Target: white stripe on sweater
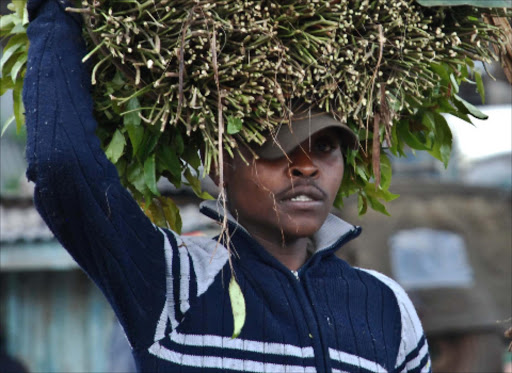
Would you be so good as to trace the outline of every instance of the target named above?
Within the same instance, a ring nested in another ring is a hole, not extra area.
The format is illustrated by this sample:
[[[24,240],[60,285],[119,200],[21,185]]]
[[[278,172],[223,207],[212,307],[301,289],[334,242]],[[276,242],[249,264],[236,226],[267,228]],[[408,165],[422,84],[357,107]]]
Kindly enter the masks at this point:
[[[396,361],[395,368],[399,367],[405,360],[408,354],[414,350],[424,335],[422,326],[418,316],[412,303],[404,289],[396,282],[392,279],[376,271],[358,268],[374,276],[384,283],[392,290],[395,295],[400,308],[401,318],[401,341]],[[425,345],[420,352],[425,351],[421,357],[422,359],[428,351],[428,345],[425,340]],[[405,368],[410,368],[410,362]]]
[[[271,342],[262,342],[258,341],[212,335],[204,335],[184,334],[173,331],[168,337],[175,343],[182,345],[198,347],[212,347],[237,350],[242,351],[248,351],[257,353],[298,357],[303,358],[314,358],[314,351],[312,347],[299,347],[294,345]]]
[[[169,316],[169,311],[173,308],[169,303],[167,296],[165,303],[156,327],[154,341],[157,341],[165,337],[165,331],[168,320],[171,320],[171,323],[178,324],[174,319],[174,323]],[[164,241],[164,253],[167,263],[172,263],[172,248],[169,241],[167,236],[164,231],[160,229],[162,233]],[[166,279],[167,291],[169,291],[169,284],[172,290],[173,283],[172,285],[171,267],[167,265],[166,272]],[[173,311],[172,315],[174,315],[174,311]]]
[[[175,343],[183,346],[204,347],[209,347],[256,353],[262,354],[262,360],[268,354],[304,358],[314,358],[314,351],[313,347],[299,347],[294,345],[271,342],[264,342],[212,335],[204,335],[184,334],[173,331],[169,336],[170,340]],[[217,357],[188,355],[173,351],[161,345],[158,342],[149,348],[149,352],[163,359],[177,363],[197,367],[227,368],[226,366],[215,363]],[[334,360],[351,365],[364,368],[374,372],[383,373],[388,371],[380,365],[374,362],[358,356],[330,348],[329,353],[330,357]],[[274,371],[273,368],[283,372],[287,371],[291,372],[302,371],[303,367],[265,363],[252,360],[248,360],[231,358],[223,358],[237,364],[236,368],[251,371]],[[187,363],[181,362],[182,357]]]
[[[184,314],[190,307],[189,302],[189,298],[190,268],[190,264],[189,257],[187,253],[187,249],[183,246],[178,247],[180,259],[180,287],[179,291],[180,311]]]
[[[310,366],[286,365],[282,364],[266,363],[258,361],[242,359],[211,356],[203,356],[184,354],[170,350],[162,346],[158,343],[154,343],[149,349],[150,353],[163,359],[180,365],[201,368],[228,369],[250,372],[256,372],[283,373],[287,372],[292,373],[297,373],[301,372],[308,373],[312,373],[316,372],[315,367]]]
[[[179,272],[179,303],[180,310],[183,314],[188,311],[190,307],[190,291],[191,271],[189,257],[192,258],[193,267],[196,274],[197,296],[203,294],[213,282],[216,275],[222,270],[228,259],[228,253],[226,248],[210,238],[202,237],[182,237],[175,235],[178,246],[177,250],[179,258],[180,267]],[[163,246],[166,263],[166,285],[167,291],[165,304],[155,329],[154,341],[158,341],[165,337],[165,330],[169,320],[174,331],[179,324],[176,315],[174,300],[174,279],[172,271],[173,259],[173,249],[166,232],[159,228],[163,236],[164,248]]]
[[[164,248],[166,261],[167,265],[166,276],[166,281],[167,297],[166,306],[168,314],[168,318],[171,323],[171,326],[174,330],[179,324],[177,320],[176,320],[173,300],[174,288],[174,283],[173,281],[172,270],[173,252],[172,247],[166,234],[163,231],[164,237]]]
[[[428,353],[428,346],[426,342],[421,349],[416,357],[407,363],[403,370],[400,372],[409,372],[409,371],[418,367],[423,359]],[[422,371],[427,372],[428,372],[429,368],[429,364],[426,364],[426,365]]]
[[[352,365],[356,367],[361,367],[366,369],[370,371],[381,373],[387,373],[387,370],[379,364],[370,360],[351,354],[341,351],[329,348],[329,355],[331,359],[344,363]]]

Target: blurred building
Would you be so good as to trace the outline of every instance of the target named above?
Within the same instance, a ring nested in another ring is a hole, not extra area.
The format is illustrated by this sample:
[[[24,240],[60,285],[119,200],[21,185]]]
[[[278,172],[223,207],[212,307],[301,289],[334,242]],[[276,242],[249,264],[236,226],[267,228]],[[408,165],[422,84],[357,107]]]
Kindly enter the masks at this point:
[[[512,102],[510,98],[511,85],[499,85],[500,105],[478,107],[490,117],[487,121],[473,120],[474,126],[452,117],[447,119],[454,136],[452,158],[447,169],[439,162],[423,152],[409,153],[406,158],[392,159],[393,181],[390,190],[401,197],[387,205],[391,218],[370,210],[364,217],[357,217],[356,200],[350,200],[340,214],[344,219],[363,227],[363,235],[349,245],[339,254],[356,265],[378,270],[397,280],[407,291],[419,313],[430,344],[434,372],[466,373],[473,372],[502,372],[503,360],[508,343],[503,336],[504,329],[510,327],[512,312],[512,207],[511,203],[512,181]]]
[[[419,181],[411,179],[398,181],[392,189],[401,196],[388,206],[391,218],[371,210],[363,218],[358,218],[356,202],[351,200],[340,214],[345,219],[362,226],[363,234],[350,244],[339,254],[358,266],[375,269],[397,280],[407,291],[416,307],[426,332],[431,348],[434,372],[479,372],[484,373],[501,371],[503,354],[507,348],[502,334],[509,325],[512,307],[512,276],[511,272],[512,254],[512,241],[510,228],[512,224],[511,190]]]
[[[0,325],[5,325],[6,347],[9,354],[19,359],[32,372],[134,372],[135,368],[127,340],[104,296],[91,280],[83,273],[71,257],[53,236],[33,206],[31,197],[5,197],[0,199]],[[186,191],[172,196],[181,208],[184,232],[190,234],[206,233],[213,236],[217,231],[217,225],[197,210],[198,199]]]
[[[104,334],[111,330],[115,319],[113,313],[102,295],[55,239],[35,210],[30,199],[20,198],[1,198],[0,203],[0,289],[0,325],[5,325],[6,347],[10,354],[20,359],[31,372],[50,372],[107,371],[103,361],[107,361],[108,341]]]

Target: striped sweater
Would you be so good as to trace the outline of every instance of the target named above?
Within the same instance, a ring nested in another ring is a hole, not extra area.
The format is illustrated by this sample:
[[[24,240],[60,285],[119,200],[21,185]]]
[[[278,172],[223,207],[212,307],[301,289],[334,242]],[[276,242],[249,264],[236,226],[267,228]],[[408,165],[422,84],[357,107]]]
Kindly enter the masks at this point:
[[[239,337],[232,340],[233,320],[227,285],[231,275],[227,249],[214,239],[180,236],[170,231],[157,228],[146,217],[127,191],[121,185],[115,168],[106,158],[95,135],[96,123],[92,113],[93,105],[90,93],[90,74],[81,61],[85,51],[79,19],[65,12],[65,0],[30,0],[28,5],[31,21],[28,32],[31,45],[24,88],[28,140],[27,144],[28,178],[35,182],[35,202],[39,212],[62,244],[104,293],[122,324],[132,348],[138,369],[147,372],[430,372],[430,364],[427,344],[417,315],[405,292],[392,280],[379,273],[352,267],[334,255],[339,247],[359,235],[361,230],[331,215],[313,238],[317,250],[297,273],[292,273],[254,240],[246,230],[230,218],[229,227],[235,252],[233,267],[247,303],[247,321]],[[214,219],[221,219],[223,211],[212,201],[201,206],[201,211]]]

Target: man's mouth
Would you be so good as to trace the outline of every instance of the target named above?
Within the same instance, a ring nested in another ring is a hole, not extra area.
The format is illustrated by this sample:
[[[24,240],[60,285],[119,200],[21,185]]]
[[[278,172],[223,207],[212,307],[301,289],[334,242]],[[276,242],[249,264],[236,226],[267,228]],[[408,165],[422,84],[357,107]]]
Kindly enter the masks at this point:
[[[315,202],[324,200],[325,196],[322,190],[315,186],[311,185],[300,185],[289,189],[281,195],[280,199],[284,202],[288,201],[293,202]]]
[[[305,202],[314,201],[314,199],[306,195],[299,195],[290,199],[290,201],[295,202]]]

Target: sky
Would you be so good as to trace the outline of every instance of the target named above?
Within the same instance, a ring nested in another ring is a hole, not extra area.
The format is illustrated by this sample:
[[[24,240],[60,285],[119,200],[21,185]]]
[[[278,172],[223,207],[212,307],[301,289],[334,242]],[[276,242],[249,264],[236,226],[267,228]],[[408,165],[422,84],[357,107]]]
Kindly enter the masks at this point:
[[[508,105],[490,106],[478,106],[480,110],[490,117],[486,120],[472,119],[474,126],[456,117],[450,116],[447,120],[454,136],[455,142],[462,160],[468,162],[512,151],[512,104]]]

